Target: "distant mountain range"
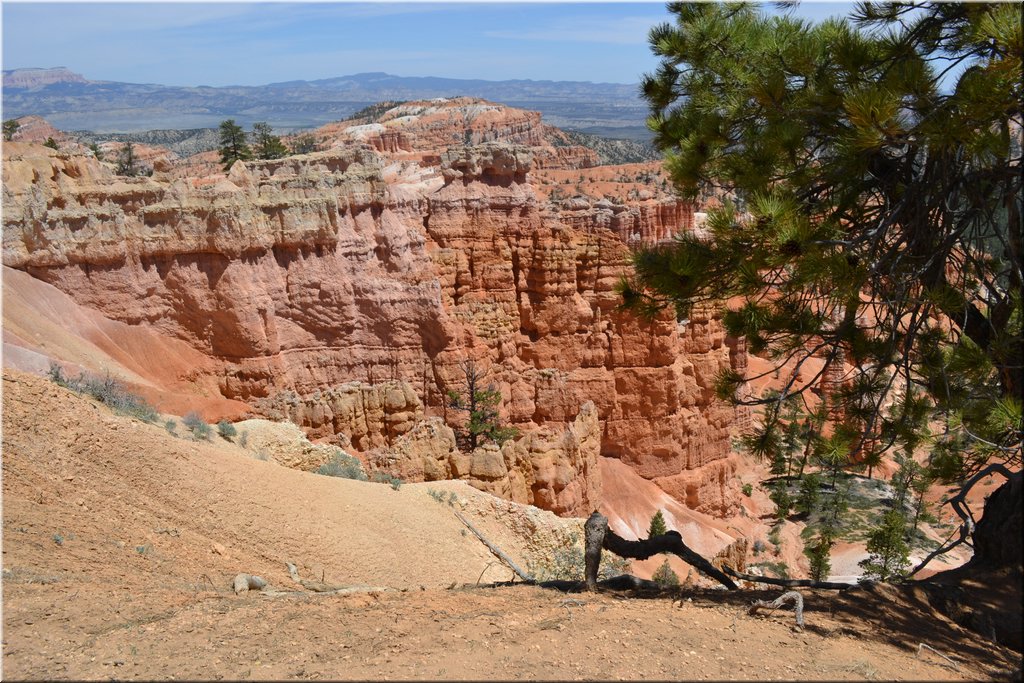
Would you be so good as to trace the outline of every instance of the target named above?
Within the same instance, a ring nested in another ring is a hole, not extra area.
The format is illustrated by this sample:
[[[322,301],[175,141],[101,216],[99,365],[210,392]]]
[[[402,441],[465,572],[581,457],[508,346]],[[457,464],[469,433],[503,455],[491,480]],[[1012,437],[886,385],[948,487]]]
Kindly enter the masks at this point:
[[[465,95],[482,98],[520,108],[540,111],[548,124],[604,136],[647,141],[650,137],[644,123],[648,112],[635,84],[519,80],[499,81],[397,76],[384,73],[367,73],[310,81],[291,81],[260,86],[186,87],[89,80],[63,67],[48,69],[3,70],[3,118],[37,114],[62,130],[88,130],[96,132],[124,133],[158,129],[209,128],[230,117],[246,127],[257,121],[266,121],[281,132],[313,127],[344,118],[366,106],[385,100],[408,100]]]

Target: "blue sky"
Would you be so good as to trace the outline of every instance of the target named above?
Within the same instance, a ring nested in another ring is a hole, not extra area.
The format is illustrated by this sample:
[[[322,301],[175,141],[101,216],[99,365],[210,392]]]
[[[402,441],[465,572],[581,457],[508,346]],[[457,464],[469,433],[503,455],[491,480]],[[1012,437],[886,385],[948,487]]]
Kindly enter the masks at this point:
[[[633,83],[658,65],[645,42],[650,27],[669,18],[663,3],[499,3],[493,2],[463,3],[89,3],[7,2],[2,4],[3,68],[66,66],[89,79],[190,86],[256,85],[291,80],[310,80],[378,70],[402,76],[439,76],[455,78],[562,80]],[[815,20],[849,11],[849,3],[804,3],[795,13]]]

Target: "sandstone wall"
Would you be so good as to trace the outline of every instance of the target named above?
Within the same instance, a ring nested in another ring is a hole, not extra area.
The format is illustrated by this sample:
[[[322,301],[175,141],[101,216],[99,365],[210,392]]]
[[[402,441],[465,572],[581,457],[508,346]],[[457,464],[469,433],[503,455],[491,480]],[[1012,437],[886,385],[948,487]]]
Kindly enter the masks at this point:
[[[598,491],[589,461],[591,445],[558,447],[575,455],[546,460],[551,438],[572,429],[592,400],[602,454],[618,457],[692,507],[713,510],[729,508],[729,429],[734,412],[713,398],[713,377],[730,363],[730,351],[717,321],[699,316],[680,326],[669,316],[645,323],[616,311],[615,283],[628,270],[627,221],[615,222],[616,210],[564,215],[539,202],[530,183],[531,150],[502,143],[487,143],[442,154],[439,167],[384,157],[367,146],[236,166],[213,184],[156,174],[151,178],[117,179],[92,158],[19,150],[4,163],[4,264],[27,271],[114,319],[152,327],[182,339],[218,361],[216,373],[222,395],[252,403],[292,391],[288,415],[315,436],[346,430],[361,450],[389,445],[412,430],[422,416],[443,414],[445,391],[460,388],[459,359],[474,357],[503,394],[505,418],[525,430],[547,427],[553,432],[495,455],[473,456],[467,467],[501,494],[520,500],[524,491],[548,508],[585,513]],[[485,117],[470,131],[484,140],[492,129],[528,133],[532,121],[489,122]],[[500,463],[521,475],[487,479]],[[406,382],[394,398],[389,380]],[[375,388],[347,384],[357,380]]]

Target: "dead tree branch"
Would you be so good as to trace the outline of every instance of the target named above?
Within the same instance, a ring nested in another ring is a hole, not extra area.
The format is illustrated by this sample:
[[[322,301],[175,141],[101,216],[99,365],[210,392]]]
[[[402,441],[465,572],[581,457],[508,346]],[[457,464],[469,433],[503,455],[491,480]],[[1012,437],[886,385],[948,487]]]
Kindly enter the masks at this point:
[[[608,528],[608,519],[596,511],[588,519],[585,525],[585,574],[586,584],[589,591],[597,591],[597,578],[602,547],[622,557],[637,559],[646,559],[656,554],[669,553],[676,555],[695,568],[732,590],[738,589],[736,584],[707,560],[686,546],[678,532],[674,531],[645,540],[629,541],[620,537]]]
[[[929,650],[937,654],[948,662],[954,670],[959,671],[959,667],[955,661],[931,646],[925,643],[919,643],[918,651],[917,654],[919,659],[923,649],[927,648]]]
[[[963,543],[970,545],[968,538],[974,529],[975,523],[972,513],[966,502],[966,496],[974,485],[983,478],[995,472],[1002,474],[1008,480],[1012,479],[1014,473],[1001,463],[994,463],[987,466],[969,479],[952,498],[947,501],[962,521],[958,531],[958,537],[936,549],[923,559],[907,576],[908,578],[919,572],[936,557],[953,549]]]
[[[827,589],[840,590],[844,590],[853,587],[854,584],[835,582],[831,582],[815,581],[807,579],[781,579],[759,576],[737,572],[729,566],[723,566],[724,572],[730,576],[738,579],[786,587],[803,587]]]
[[[492,553],[506,564],[514,572],[522,579],[527,582],[534,583],[534,578],[518,567],[512,559],[487,539],[467,520],[457,511],[453,511],[456,516]]]
[[[755,600],[747,613],[752,615],[756,613],[758,609],[765,608],[773,610],[780,608],[787,602],[793,602],[794,604],[796,623],[801,629],[804,625],[803,616],[803,597],[798,591],[790,591],[783,594],[773,601],[770,602],[761,600]]]

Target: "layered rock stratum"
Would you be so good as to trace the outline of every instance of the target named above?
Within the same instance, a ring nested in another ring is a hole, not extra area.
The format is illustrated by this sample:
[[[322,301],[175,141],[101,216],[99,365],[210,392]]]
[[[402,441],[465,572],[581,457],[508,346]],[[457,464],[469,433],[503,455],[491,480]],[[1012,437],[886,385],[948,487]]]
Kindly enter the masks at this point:
[[[49,285],[106,320],[186,345],[204,361],[149,382],[150,394],[161,400],[160,388],[180,399],[190,383],[209,418],[240,416],[242,404],[253,414],[291,419],[315,439],[328,440],[414,479],[460,478],[501,496],[569,515],[586,515],[601,501],[600,457],[615,458],[691,509],[723,514],[735,507],[729,439],[736,413],[713,395],[714,376],[745,362],[742,347],[728,343],[719,321],[704,311],[679,324],[670,314],[647,322],[619,311],[615,283],[629,271],[629,246],[656,242],[693,227],[694,208],[669,194],[655,163],[598,168],[595,152],[564,143],[533,113],[461,98],[402,104],[371,123],[334,123],[315,133],[324,151],[269,161],[238,162],[224,175],[207,155],[180,160],[167,155],[151,177],[123,178],[85,151],[56,151],[31,143],[5,143],[3,263]],[[503,445],[462,454],[449,434],[461,417],[447,406],[447,391],[464,391],[463,365],[471,359],[502,396],[502,417],[523,435]],[[21,347],[58,358],[22,338]]]

